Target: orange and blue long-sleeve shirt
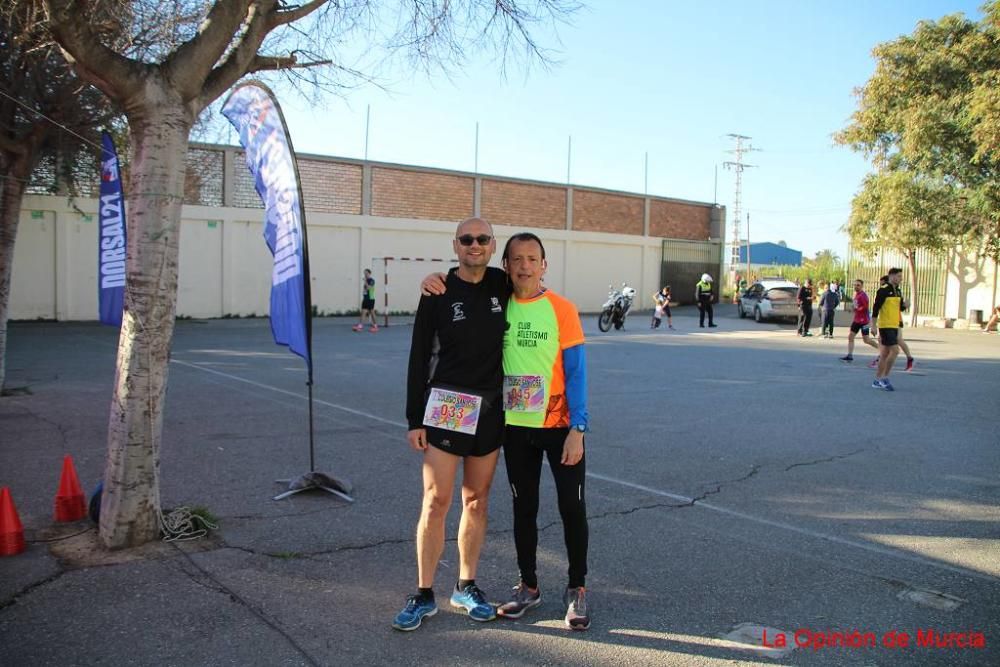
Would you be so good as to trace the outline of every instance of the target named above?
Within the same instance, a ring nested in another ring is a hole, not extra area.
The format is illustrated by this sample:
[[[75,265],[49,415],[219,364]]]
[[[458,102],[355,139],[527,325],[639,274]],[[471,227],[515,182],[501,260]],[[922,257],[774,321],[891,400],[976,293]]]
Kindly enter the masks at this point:
[[[542,428],[568,427],[588,424],[584,344],[585,340],[578,313],[571,301],[549,290],[533,298],[524,300],[511,296],[507,306],[508,327],[504,337],[503,354],[505,419],[508,425]]]

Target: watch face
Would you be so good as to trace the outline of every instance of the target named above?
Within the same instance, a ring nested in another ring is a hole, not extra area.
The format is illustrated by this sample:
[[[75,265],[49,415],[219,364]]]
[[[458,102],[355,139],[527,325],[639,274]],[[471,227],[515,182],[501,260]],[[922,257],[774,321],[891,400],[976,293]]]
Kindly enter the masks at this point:
[[[586,432],[586,427],[583,425],[575,425],[574,428],[578,431],[582,433]]]

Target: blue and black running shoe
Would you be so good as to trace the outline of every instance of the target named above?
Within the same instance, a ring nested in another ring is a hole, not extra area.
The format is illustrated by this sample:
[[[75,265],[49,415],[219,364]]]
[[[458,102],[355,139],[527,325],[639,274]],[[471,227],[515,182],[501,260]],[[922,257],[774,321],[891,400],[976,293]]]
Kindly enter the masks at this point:
[[[432,616],[436,614],[438,610],[434,600],[427,600],[417,595],[412,595],[407,598],[406,606],[396,615],[391,627],[401,631],[412,631],[417,629],[421,625],[423,618]]]
[[[476,621],[483,622],[494,620],[496,616],[495,608],[487,602],[485,595],[475,584],[470,584],[460,591],[456,588],[451,597],[450,602],[453,607],[466,609],[470,618]]]

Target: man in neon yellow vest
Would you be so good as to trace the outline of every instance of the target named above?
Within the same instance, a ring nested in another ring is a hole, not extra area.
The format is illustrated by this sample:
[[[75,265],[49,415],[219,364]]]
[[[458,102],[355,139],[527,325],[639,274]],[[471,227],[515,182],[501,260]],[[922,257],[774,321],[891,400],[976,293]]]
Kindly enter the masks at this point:
[[[708,327],[718,327],[714,322],[713,301],[714,296],[712,290],[712,279],[709,274],[703,273],[700,280],[696,285],[695,296],[699,311],[699,327],[705,328],[705,317],[707,313],[709,323]]]

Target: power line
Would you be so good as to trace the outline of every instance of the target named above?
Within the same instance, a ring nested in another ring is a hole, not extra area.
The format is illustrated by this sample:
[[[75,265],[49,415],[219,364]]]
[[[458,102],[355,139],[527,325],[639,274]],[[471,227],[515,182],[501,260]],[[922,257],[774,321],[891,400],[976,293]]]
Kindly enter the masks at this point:
[[[1,89],[0,94],[10,100],[32,113],[33,113],[58,127],[75,136],[84,142],[102,151],[102,146],[81,135],[68,127],[58,122],[35,109]]]

